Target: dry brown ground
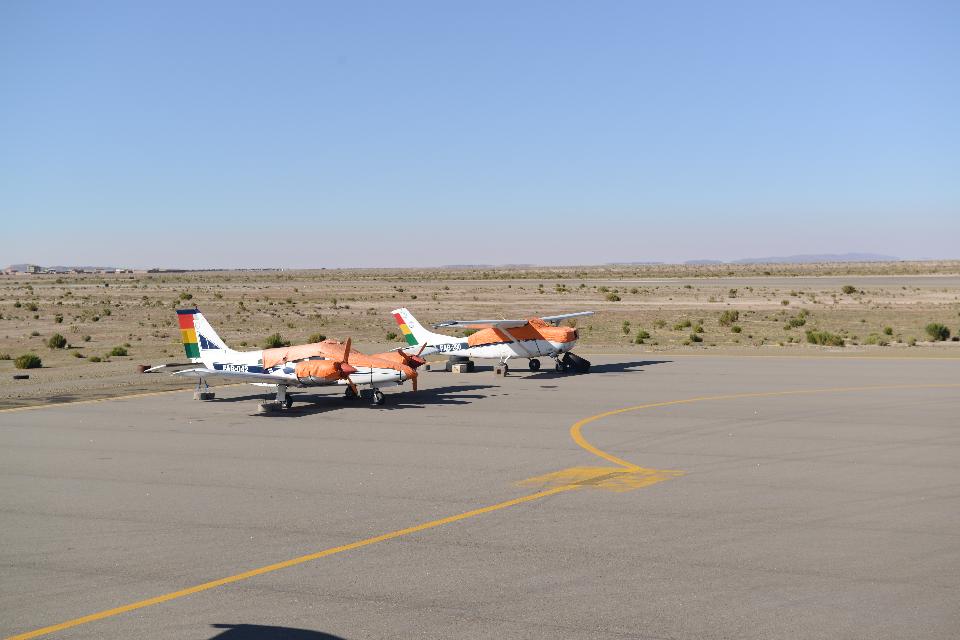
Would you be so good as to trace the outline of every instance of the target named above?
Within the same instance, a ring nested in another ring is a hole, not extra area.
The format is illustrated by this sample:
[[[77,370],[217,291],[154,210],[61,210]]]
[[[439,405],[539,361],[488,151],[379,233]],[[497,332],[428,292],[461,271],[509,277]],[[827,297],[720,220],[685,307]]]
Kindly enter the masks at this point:
[[[0,276],[0,356],[36,353],[45,367],[29,371],[30,381],[13,381],[14,362],[0,359],[0,407],[58,399],[69,400],[179,387],[185,384],[166,375],[138,375],[133,365],[184,361],[173,309],[197,304],[227,343],[236,348],[258,348],[269,334],[278,332],[296,344],[317,333],[340,339],[350,336],[364,348],[391,348],[400,345],[390,310],[407,305],[424,324],[457,317],[521,317],[590,309],[598,314],[580,322],[582,352],[736,352],[793,355],[821,353],[942,357],[960,354],[960,342],[929,344],[923,328],[930,322],[944,323],[955,336],[960,330],[960,262],[903,262],[878,264],[698,266],[656,265],[594,267],[194,272],[179,274],[145,274]],[[845,337],[845,348],[807,345],[807,329],[825,330]],[[70,344],[65,350],[46,346],[52,334],[61,333]],[[738,311],[739,318],[728,327],[719,323],[723,311]],[[130,355],[106,357],[114,346],[124,346]],[[787,327],[803,311],[807,314],[803,326]],[[651,334],[642,344],[635,343],[638,330]],[[854,286],[854,294],[842,293],[842,283]]]

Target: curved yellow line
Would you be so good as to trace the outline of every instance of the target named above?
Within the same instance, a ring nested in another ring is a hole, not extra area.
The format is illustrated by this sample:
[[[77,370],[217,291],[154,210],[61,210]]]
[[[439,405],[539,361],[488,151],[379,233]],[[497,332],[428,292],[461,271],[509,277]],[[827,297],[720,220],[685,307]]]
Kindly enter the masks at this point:
[[[580,420],[571,426],[570,435],[576,444],[590,453],[630,471],[657,471],[639,466],[600,449],[587,441],[581,432],[584,426],[611,416],[641,410],[667,406],[709,401],[815,394],[817,393],[915,389],[948,388],[959,388],[960,383],[946,383],[942,384],[917,384],[822,388],[814,389],[745,393],[694,397],[632,406],[605,412]]]

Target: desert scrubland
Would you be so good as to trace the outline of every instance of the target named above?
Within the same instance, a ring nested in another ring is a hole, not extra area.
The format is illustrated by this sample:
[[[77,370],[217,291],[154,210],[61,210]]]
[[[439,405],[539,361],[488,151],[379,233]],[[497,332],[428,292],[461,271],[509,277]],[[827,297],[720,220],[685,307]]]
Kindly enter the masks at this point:
[[[197,305],[230,347],[258,349],[272,333],[294,344],[324,337],[342,339],[351,336],[361,348],[390,348],[402,346],[390,310],[406,305],[425,324],[447,319],[481,317],[524,317],[593,309],[597,315],[578,321],[582,353],[730,353],[777,355],[960,357],[960,261],[799,265],[623,265],[580,267],[470,267],[423,269],[379,269],[46,275],[8,275],[0,277],[0,405],[11,406],[52,400],[73,400],[184,386],[189,383],[161,374],[139,375],[135,365],[184,361],[174,309]],[[43,361],[41,368],[17,370],[15,359],[33,353]],[[16,373],[29,373],[30,380],[13,380]],[[943,325],[931,334],[928,325]]]

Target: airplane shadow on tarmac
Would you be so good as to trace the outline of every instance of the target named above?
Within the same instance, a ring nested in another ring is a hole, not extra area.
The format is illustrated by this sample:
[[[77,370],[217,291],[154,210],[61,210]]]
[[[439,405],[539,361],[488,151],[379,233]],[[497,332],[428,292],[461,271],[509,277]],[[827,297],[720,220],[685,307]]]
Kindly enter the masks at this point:
[[[413,393],[408,387],[405,390],[386,394],[386,404],[373,406],[367,396],[356,400],[347,400],[343,395],[299,393],[292,393],[295,403],[290,410],[279,411],[256,415],[268,418],[294,418],[347,409],[384,409],[389,410],[419,408],[427,406],[447,406],[468,404],[475,400],[486,398],[488,394],[480,393],[469,394],[464,392],[498,388],[494,385],[481,385],[480,384],[425,388]],[[270,401],[275,395],[253,394],[222,399],[216,401],[233,402],[243,400],[249,401],[255,399]]]
[[[295,628],[248,624],[213,624],[212,627],[224,630],[208,640],[345,640],[341,637],[323,632]]]
[[[674,362],[669,360],[648,360],[646,361],[635,361],[595,364],[591,365],[590,371],[586,374],[581,374],[574,372],[557,372],[554,370],[542,370],[536,373],[528,373],[522,369],[510,374],[529,379],[554,379],[582,375],[641,372],[643,367]]]

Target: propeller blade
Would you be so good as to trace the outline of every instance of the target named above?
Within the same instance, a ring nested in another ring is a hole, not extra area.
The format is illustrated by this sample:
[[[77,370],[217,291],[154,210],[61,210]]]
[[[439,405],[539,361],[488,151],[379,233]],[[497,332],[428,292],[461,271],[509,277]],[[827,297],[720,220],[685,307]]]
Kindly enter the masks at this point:
[[[421,347],[417,353],[416,352],[415,357],[419,357],[422,353],[429,345],[425,342]]]
[[[417,377],[416,376],[412,378],[412,389],[415,393],[417,391],[418,387],[417,381]]]
[[[349,363],[349,359],[351,348],[352,338],[348,337],[345,343],[344,351],[343,362]]]

